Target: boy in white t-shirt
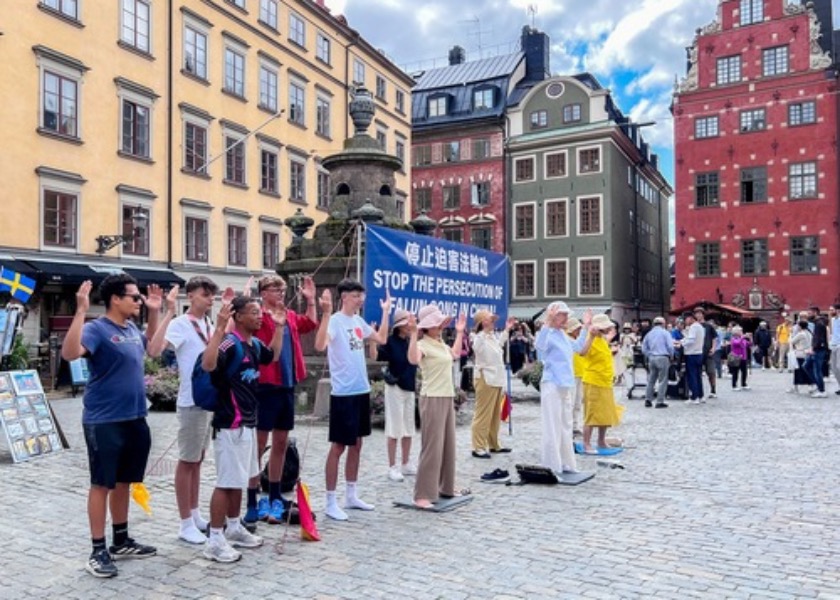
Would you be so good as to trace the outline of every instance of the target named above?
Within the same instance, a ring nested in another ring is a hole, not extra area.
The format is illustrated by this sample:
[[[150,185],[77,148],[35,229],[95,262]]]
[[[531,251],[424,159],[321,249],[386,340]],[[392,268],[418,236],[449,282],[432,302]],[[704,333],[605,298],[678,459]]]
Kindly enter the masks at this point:
[[[318,352],[327,350],[332,389],[330,398],[329,431],[330,449],[327,456],[325,469],[326,483],[326,515],[335,520],[344,521],[349,517],[337,504],[336,495],[339,461],[346,447],[348,452],[345,464],[346,490],[344,508],[373,511],[374,507],[358,498],[356,486],[363,438],[371,434],[370,411],[370,387],[365,356],[365,340],[370,339],[381,345],[387,341],[391,301],[389,293],[381,303],[383,320],[376,331],[357,314],[365,300],[365,289],[359,282],[351,279],[344,279],[336,286],[341,308],[329,317],[333,309],[331,292],[326,288],[319,301],[322,315],[314,346]]]

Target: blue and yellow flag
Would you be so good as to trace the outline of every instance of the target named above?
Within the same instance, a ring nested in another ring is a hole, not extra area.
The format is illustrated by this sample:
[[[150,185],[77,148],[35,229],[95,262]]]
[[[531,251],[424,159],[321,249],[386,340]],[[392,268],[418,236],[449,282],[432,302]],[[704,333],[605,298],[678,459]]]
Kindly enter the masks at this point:
[[[36,285],[36,281],[21,274],[4,267],[0,267],[0,291],[6,291],[10,293],[12,297],[24,303],[26,303],[34,292]]]

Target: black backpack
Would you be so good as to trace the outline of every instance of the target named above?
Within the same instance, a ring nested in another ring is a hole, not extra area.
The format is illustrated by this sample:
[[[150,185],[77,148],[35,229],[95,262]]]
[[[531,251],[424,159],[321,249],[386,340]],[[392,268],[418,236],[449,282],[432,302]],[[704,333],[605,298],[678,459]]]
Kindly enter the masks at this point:
[[[292,491],[300,475],[300,458],[295,439],[289,437],[286,453],[283,472],[281,476],[281,492],[288,493]],[[260,482],[263,493],[269,493],[268,465],[268,461],[265,459],[265,466],[261,474]],[[267,446],[264,455],[265,457],[268,453],[271,446]]]

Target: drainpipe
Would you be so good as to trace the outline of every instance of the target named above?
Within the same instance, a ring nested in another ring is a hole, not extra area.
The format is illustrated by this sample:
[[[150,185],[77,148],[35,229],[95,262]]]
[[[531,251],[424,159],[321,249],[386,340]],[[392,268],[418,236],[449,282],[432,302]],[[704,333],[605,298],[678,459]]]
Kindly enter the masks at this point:
[[[168,34],[169,52],[167,72],[167,161],[167,238],[167,268],[172,270],[173,250],[173,171],[174,167],[173,154],[174,137],[173,122],[174,118],[173,109],[174,100],[173,81],[174,58],[173,43],[174,35],[173,0],[168,0]]]

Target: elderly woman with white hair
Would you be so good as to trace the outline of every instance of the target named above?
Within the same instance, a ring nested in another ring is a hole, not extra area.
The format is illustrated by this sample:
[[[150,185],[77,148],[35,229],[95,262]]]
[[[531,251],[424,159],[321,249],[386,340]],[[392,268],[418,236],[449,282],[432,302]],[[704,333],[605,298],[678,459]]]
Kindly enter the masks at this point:
[[[573,416],[575,385],[575,377],[573,367],[573,356],[574,352],[583,353],[588,349],[589,336],[581,334],[576,340],[568,336],[565,330],[570,312],[568,307],[562,300],[549,305],[546,311],[545,323],[538,333],[535,343],[539,358],[543,364],[543,372],[540,385],[542,430],[541,443],[541,462],[561,477],[563,472],[572,473],[577,472],[573,441]],[[583,327],[588,327],[592,314],[587,310],[582,319]]]

